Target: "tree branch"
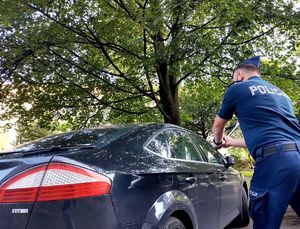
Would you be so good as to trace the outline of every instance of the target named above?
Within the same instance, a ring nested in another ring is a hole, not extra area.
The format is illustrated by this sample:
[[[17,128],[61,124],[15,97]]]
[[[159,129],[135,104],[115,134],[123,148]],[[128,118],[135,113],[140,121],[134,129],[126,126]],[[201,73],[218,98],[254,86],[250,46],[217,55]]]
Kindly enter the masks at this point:
[[[186,73],[182,78],[181,78],[176,82],[175,87],[176,88],[180,83],[191,75],[191,72]]]
[[[112,101],[111,100],[105,101],[106,103],[110,104],[114,104],[121,103],[127,101],[138,99],[144,97],[140,95],[136,95],[138,96],[134,96],[121,99]]]
[[[80,37],[84,37],[86,39],[91,43],[93,42],[90,42],[91,38],[91,37],[88,36],[79,29],[78,28],[74,28],[62,23],[49,15],[49,14],[45,12],[39,8],[35,6],[28,3],[25,3],[25,5],[32,9],[33,9],[39,12],[43,15],[45,16],[56,23],[62,26],[62,27],[67,29],[80,36]]]
[[[126,80],[131,83],[131,84],[137,91],[146,96],[149,97],[149,94],[147,92],[136,85],[135,84],[133,81],[134,80],[129,79],[121,70],[114,62],[111,58],[110,56],[103,46],[104,45],[100,45],[100,48],[103,54],[108,61],[115,69],[120,75],[120,77],[124,78]]]
[[[187,27],[192,27],[195,29],[191,30],[191,33],[198,31],[196,30],[201,30],[202,29],[212,22],[218,18],[219,17],[214,17],[208,21],[200,26],[192,25],[187,25]],[[219,28],[218,26],[217,28]]]
[[[203,59],[198,65],[201,65],[206,61],[218,50],[223,46],[226,41],[230,36],[233,33],[234,29],[240,25],[242,21],[240,20],[238,20],[234,26],[232,28],[226,35],[222,40],[220,44],[212,51],[206,54]],[[176,84],[176,86],[178,86],[180,82],[181,82],[189,76],[189,74],[187,74],[180,79],[178,81]]]
[[[274,30],[277,26],[275,26],[270,29],[264,32],[249,39],[238,43],[234,42],[236,43],[229,43],[225,42],[224,45],[234,45],[236,46],[248,43],[261,37],[269,33]]]
[[[114,0],[114,2],[116,2],[121,8],[125,10],[125,11],[129,17],[130,18],[135,21],[136,19],[137,18],[133,15],[131,13],[127,7],[126,6],[124,2],[122,1],[124,0]]]
[[[87,94],[92,98],[99,102],[99,104],[105,105],[105,106],[115,110],[130,114],[140,115],[146,113],[147,111],[148,110],[144,111],[138,112],[126,110],[122,108],[116,107],[112,105],[108,102],[104,101],[100,99],[92,93],[90,92],[86,89],[80,85],[70,80],[58,72],[57,73],[58,75],[66,81],[70,82],[72,84]]]
[[[131,51],[121,46],[121,45],[109,42],[102,42],[98,36],[96,32],[92,31],[92,30],[83,20],[83,23],[90,34],[94,39],[97,42],[94,44],[100,44],[107,47],[111,48],[112,50],[121,51],[123,53],[129,54],[141,60],[142,58],[138,55]]]
[[[53,50],[54,49],[49,48],[49,49],[53,54],[72,66],[74,66],[83,72],[87,74],[89,74],[104,82],[106,84],[120,91],[131,94],[135,94],[134,92],[125,90],[125,89],[118,87],[115,85],[106,80],[105,80],[92,72],[89,71],[82,67],[77,64],[76,64],[62,56]]]
[[[12,66],[11,68],[5,67],[2,68],[0,74],[1,78],[4,74],[6,76],[4,80],[5,82],[8,79],[19,66],[26,58],[33,55],[34,54],[34,50],[30,49],[26,50],[25,50],[13,61]]]

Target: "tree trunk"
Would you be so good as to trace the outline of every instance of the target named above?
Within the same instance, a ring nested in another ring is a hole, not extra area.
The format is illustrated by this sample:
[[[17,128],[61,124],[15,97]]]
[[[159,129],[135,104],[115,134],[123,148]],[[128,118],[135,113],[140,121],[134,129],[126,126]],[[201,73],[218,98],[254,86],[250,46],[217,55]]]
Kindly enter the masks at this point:
[[[160,110],[164,118],[164,122],[167,123],[175,124],[176,125],[180,125],[179,105],[178,92],[178,88],[177,85],[176,87],[177,77],[169,74],[169,71],[167,63],[160,63],[159,62],[158,67],[159,83],[160,105]]]
[[[156,64],[157,73],[159,80],[159,90],[160,100],[158,105],[161,112],[164,118],[164,122],[173,124],[180,125],[179,103],[178,92],[178,86],[177,82],[178,78],[178,67],[176,62],[178,54],[175,48],[172,53],[168,54],[164,43],[165,39],[164,39],[161,31],[159,30],[155,37],[154,44],[156,55]],[[178,4],[174,7],[173,16],[173,24],[170,32],[172,41],[170,42],[175,42],[176,38],[178,34],[181,29],[181,25],[179,24],[179,20],[181,13],[181,2],[182,1],[178,0]]]
[[[164,121],[165,123],[169,123],[177,125],[180,125],[180,121],[179,108],[178,93],[176,89],[176,93],[172,95],[169,95],[173,98],[171,100],[167,98],[170,96],[166,95],[165,97],[165,93],[165,92],[161,92],[160,93],[162,107],[163,111]],[[169,93],[170,92],[166,92],[167,93]]]

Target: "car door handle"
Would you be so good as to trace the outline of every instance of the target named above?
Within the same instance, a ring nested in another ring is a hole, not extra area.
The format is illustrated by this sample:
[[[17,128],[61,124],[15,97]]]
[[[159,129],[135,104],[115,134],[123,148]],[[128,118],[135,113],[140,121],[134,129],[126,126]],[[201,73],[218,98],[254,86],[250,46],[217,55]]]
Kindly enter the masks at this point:
[[[188,177],[184,179],[186,180],[185,181],[190,184],[193,184],[197,181],[197,177]]]
[[[219,175],[219,179],[222,181],[225,181],[226,180],[226,176],[224,174],[220,174],[222,175]]]

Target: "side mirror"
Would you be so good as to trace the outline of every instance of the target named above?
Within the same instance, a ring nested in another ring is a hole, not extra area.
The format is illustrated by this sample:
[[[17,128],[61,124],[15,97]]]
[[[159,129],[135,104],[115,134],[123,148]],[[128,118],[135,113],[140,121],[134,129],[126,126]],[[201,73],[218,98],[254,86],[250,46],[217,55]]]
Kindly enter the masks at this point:
[[[226,156],[226,166],[227,168],[233,165],[235,165],[235,158],[232,156]]]

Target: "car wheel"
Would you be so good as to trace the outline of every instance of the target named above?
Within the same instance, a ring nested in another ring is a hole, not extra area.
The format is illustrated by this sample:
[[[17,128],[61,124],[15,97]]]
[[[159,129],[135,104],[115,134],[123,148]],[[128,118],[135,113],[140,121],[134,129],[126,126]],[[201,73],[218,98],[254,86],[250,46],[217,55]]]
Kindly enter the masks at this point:
[[[250,218],[248,208],[248,200],[246,192],[244,188],[242,188],[242,204],[241,213],[231,222],[229,226],[232,227],[244,227],[248,225],[250,221]]]
[[[178,218],[174,217],[172,217],[172,216],[168,218],[163,227],[163,229],[186,229],[184,225]]]

